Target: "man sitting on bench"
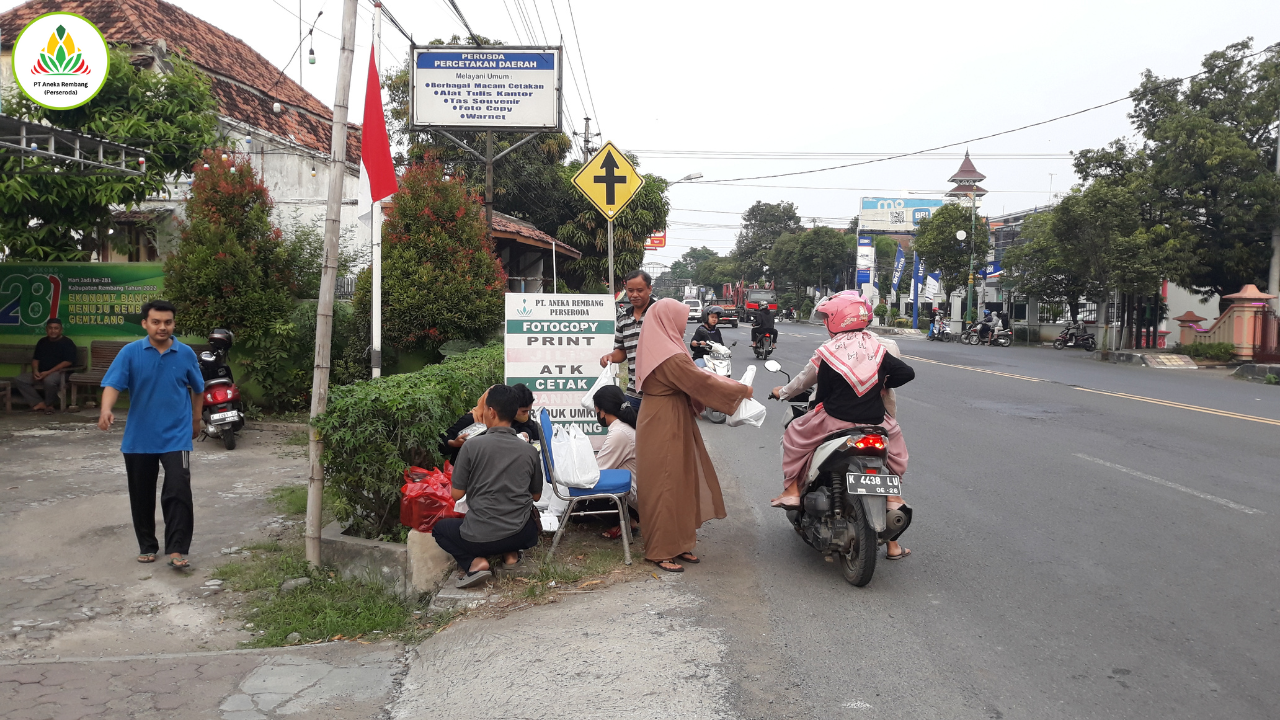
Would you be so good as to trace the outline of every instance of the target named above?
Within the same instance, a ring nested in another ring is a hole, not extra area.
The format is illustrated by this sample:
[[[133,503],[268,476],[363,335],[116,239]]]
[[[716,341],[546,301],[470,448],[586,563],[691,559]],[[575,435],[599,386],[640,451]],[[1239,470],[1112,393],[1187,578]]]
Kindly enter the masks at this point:
[[[453,556],[463,574],[456,587],[467,588],[481,584],[493,575],[486,556],[504,554],[504,564],[511,567],[519,561],[519,552],[537,545],[542,525],[533,504],[542,495],[543,477],[538,451],[518,436],[512,426],[523,395],[508,385],[495,385],[489,389],[480,408],[480,419],[489,429],[460,446],[452,477],[453,496],[456,501],[466,494],[468,510],[464,519],[448,518],[438,520],[433,529],[433,535],[439,547]]]
[[[14,384],[33,411],[55,412],[55,404],[71,367],[75,365],[77,349],[73,341],[62,335],[63,327],[61,321],[51,317],[46,323],[46,337],[39,340],[34,348],[31,372],[22,374],[14,379]],[[43,389],[44,399],[42,402],[36,390],[37,385]]]

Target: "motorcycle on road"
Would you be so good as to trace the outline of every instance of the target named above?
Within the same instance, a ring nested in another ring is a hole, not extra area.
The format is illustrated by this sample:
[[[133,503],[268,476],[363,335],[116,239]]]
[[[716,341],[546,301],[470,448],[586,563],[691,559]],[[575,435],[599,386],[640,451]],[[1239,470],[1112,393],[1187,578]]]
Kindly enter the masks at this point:
[[[912,510],[908,506],[887,510],[887,496],[901,496],[901,477],[891,473],[886,463],[886,431],[882,426],[853,426],[828,435],[815,451],[810,463],[809,480],[802,493],[799,508],[787,508],[786,513],[795,530],[806,543],[840,566],[844,578],[857,588],[867,585],[872,578],[879,546],[899,537],[911,524]],[[784,415],[783,429],[810,410],[809,392],[796,397]],[[778,361],[765,361],[768,372],[783,372]]]
[[[737,342],[733,341],[729,347],[711,340],[709,344],[709,353],[701,359],[706,363],[704,370],[725,377],[732,378],[731,347],[736,346]],[[728,418],[726,414],[707,407],[702,415],[709,421],[718,424],[724,424]]]

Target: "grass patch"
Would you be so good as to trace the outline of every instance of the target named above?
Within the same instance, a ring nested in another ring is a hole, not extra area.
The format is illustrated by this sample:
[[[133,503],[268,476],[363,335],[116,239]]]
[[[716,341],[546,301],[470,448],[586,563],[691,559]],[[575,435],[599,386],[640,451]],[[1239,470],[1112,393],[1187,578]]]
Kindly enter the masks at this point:
[[[283,485],[272,490],[270,501],[280,512],[289,515],[305,515],[307,507],[308,485]]]
[[[244,643],[247,647],[269,647],[290,644],[287,639],[291,633],[299,633],[302,643],[336,638],[381,637],[398,637],[409,640],[436,629],[447,621],[430,618],[424,623],[415,620],[415,610],[420,618],[425,613],[416,603],[407,602],[383,587],[340,578],[327,569],[315,570],[306,562],[302,542],[284,543],[272,542],[248,547],[251,557],[220,566],[212,574],[231,590],[246,593],[244,620],[252,624],[253,639]],[[288,593],[279,593],[279,586],[287,580],[308,577],[311,582]]]
[[[283,442],[283,444],[293,446],[308,446],[309,442],[309,435],[307,431],[303,430],[296,430],[289,435]]]

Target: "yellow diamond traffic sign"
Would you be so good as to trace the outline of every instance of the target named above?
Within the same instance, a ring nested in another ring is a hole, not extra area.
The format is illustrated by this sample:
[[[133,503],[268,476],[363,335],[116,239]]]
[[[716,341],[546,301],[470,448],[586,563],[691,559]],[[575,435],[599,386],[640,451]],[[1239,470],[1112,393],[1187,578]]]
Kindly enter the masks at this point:
[[[581,169],[573,178],[573,183],[609,220],[613,220],[617,215],[638,193],[644,183],[644,179],[626,157],[611,142],[607,142]]]

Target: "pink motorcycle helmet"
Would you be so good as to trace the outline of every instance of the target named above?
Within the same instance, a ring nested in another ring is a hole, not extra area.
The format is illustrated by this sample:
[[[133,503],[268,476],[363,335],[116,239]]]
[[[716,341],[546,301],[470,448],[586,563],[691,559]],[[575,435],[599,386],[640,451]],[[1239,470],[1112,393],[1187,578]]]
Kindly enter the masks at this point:
[[[830,335],[865,329],[870,323],[872,315],[870,300],[863,297],[857,290],[846,290],[824,299],[816,306],[814,312],[823,318],[824,323]]]

